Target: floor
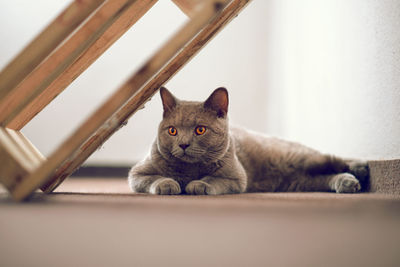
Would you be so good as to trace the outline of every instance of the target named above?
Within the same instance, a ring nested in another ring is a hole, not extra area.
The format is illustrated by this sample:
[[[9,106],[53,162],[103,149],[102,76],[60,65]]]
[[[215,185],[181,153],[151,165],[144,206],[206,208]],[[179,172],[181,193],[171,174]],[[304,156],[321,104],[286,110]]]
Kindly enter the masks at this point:
[[[130,193],[125,179],[69,178],[51,195],[36,193],[30,202],[19,204],[12,202],[6,192],[0,188],[0,266],[400,266],[400,196],[367,193],[348,195],[332,193],[264,193],[217,196],[154,196]]]

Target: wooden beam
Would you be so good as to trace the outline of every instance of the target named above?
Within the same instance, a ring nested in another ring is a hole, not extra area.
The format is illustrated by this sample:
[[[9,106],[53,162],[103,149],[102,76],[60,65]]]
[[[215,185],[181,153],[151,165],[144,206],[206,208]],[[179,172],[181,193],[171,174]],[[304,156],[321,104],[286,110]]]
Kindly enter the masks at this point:
[[[23,124],[18,127],[12,127],[9,122],[13,120],[19,115],[24,119],[25,124],[57,95],[77,77],[80,73],[65,72],[78,59],[78,65],[73,65],[82,72],[85,69],[80,68],[79,64],[89,65],[84,60],[90,60],[93,62],[112,42],[116,40],[115,35],[119,36],[128,29],[126,28],[113,28],[117,32],[112,32],[108,31],[111,26],[119,20],[119,26],[122,26],[120,22],[132,21],[131,18],[127,18],[127,11],[130,10],[132,16],[132,11],[142,13],[143,7],[147,5],[149,9],[155,1],[149,0],[145,1],[129,0],[115,0],[107,2],[95,12],[84,25],[77,30],[68,40],[49,57],[10,94],[7,98],[2,101],[3,105],[0,105],[0,123],[19,130]],[[41,106],[36,106],[37,110],[22,110],[27,106],[38,96],[45,91],[45,93],[40,99]],[[107,46],[100,48],[93,46],[96,42]],[[84,52],[86,57],[83,60],[81,56]],[[92,55],[86,52],[91,48]],[[122,15],[125,15],[124,20],[121,20]],[[59,83],[53,83],[56,79]],[[133,5],[135,9],[130,9]],[[139,19],[138,15],[134,18]],[[59,84],[61,80],[63,84]]]
[[[77,0],[73,2],[54,20],[19,54],[4,68],[0,74],[0,99],[2,99],[9,93],[34,69],[67,37],[95,10],[106,0]]]
[[[109,128],[118,127],[118,122],[113,115],[150,79],[160,71],[162,67],[168,63],[171,59],[207,25],[209,21],[222,11],[226,4],[231,1],[225,0],[209,0],[202,9],[157,52],[145,63],[143,67],[124,84],[98,109],[50,156],[46,163],[41,166],[26,179],[19,184],[12,193],[15,200],[22,200],[29,196],[34,190],[47,182],[51,177],[59,166],[75,153],[79,153],[79,148],[98,130],[102,128]]]
[[[43,186],[42,190],[46,192],[51,192],[79,167],[97,148],[126,123],[128,119],[150,99],[158,90],[161,86],[169,80],[191,59],[220,31],[247,5],[250,0],[234,0],[225,8],[221,14],[217,17],[208,25],[188,44],[152,79],[132,98],[113,116],[112,120],[115,120],[117,126],[114,127],[102,128],[93,135],[80,147],[79,152],[75,154],[60,166],[48,183]]]
[[[66,42],[52,55],[48,58],[22,83],[16,89],[0,106],[0,113],[6,126],[13,129],[21,129],[56,97],[75,79],[84,71],[102,54],[132,26],[159,0],[148,0],[134,1],[131,5],[128,1],[114,0],[105,4]],[[21,100],[32,92],[32,88],[36,88],[37,92],[37,97],[28,104],[22,105]],[[106,24],[107,28],[97,37],[94,29]],[[89,40],[93,40],[93,44],[89,46]],[[55,70],[54,66],[63,66]],[[79,50],[85,50],[80,53],[76,52]],[[109,26],[110,20],[114,22]],[[85,48],[81,44],[86,43]],[[12,109],[15,112],[11,114]]]
[[[171,0],[189,17],[193,17],[197,10],[198,11],[201,7],[201,5],[206,1],[202,0]]]

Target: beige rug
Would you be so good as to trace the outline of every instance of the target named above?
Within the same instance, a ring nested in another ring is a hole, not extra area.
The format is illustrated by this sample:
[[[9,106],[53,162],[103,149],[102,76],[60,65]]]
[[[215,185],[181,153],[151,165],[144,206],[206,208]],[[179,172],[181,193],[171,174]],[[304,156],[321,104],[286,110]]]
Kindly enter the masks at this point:
[[[13,203],[5,192],[0,193],[0,266],[400,266],[400,200],[398,196],[375,194],[364,194],[344,195],[332,193],[273,193],[214,196],[153,196],[130,193],[125,179],[86,179],[75,178],[66,180],[52,195],[35,194],[30,202],[19,204]]]

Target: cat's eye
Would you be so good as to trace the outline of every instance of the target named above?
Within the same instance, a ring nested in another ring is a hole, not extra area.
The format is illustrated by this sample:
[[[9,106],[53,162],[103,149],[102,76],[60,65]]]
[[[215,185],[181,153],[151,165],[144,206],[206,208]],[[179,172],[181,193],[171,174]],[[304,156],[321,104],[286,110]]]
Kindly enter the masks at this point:
[[[168,133],[172,136],[176,136],[177,134],[177,129],[175,127],[171,126],[168,128]]]
[[[203,135],[206,131],[206,127],[204,126],[198,126],[197,128],[196,126],[195,133],[198,135]]]

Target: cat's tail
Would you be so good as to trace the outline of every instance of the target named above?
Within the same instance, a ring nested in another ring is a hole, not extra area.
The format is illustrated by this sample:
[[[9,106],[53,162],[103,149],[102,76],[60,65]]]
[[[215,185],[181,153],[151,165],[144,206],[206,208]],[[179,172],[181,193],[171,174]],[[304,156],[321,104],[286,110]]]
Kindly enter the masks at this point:
[[[317,175],[331,174],[347,172],[349,171],[349,164],[343,159],[332,155],[319,154],[315,155],[311,155],[306,158],[304,162],[304,168],[306,172],[312,175]]]

